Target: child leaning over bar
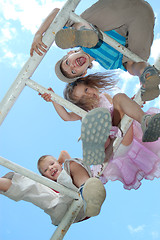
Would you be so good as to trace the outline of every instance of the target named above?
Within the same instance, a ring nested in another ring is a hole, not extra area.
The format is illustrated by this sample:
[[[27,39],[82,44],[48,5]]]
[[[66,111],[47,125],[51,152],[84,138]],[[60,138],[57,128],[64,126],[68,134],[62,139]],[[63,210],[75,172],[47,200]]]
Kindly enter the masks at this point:
[[[105,199],[106,195],[105,189],[103,185],[100,180],[96,178],[92,178],[91,172],[89,167],[85,166],[81,159],[75,158],[71,158],[69,154],[65,151],[61,151],[58,161],[53,156],[49,155],[45,155],[41,157],[38,161],[38,168],[40,172],[43,176],[48,178],[72,190],[76,191],[80,193],[84,202],[85,207],[81,209],[74,222],[78,222],[83,220],[87,217],[95,216],[99,214],[102,204]],[[26,177],[14,172],[10,172],[4,176],[0,180],[0,193],[8,197],[13,200],[18,201],[22,200],[30,202],[44,210],[51,218],[53,224],[57,226],[60,223],[72,202],[74,200],[70,197],[62,194],[44,185],[34,181]],[[61,167],[64,162],[64,168]]]

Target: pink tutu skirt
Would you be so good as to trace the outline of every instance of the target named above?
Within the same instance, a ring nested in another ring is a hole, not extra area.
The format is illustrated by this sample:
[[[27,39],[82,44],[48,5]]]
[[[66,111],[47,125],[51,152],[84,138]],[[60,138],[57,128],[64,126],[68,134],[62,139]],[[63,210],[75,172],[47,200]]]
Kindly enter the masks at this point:
[[[133,124],[133,128],[134,136],[132,144],[128,151],[125,155],[114,158],[114,157],[109,161],[103,173],[100,177],[100,179],[105,185],[109,180],[114,181],[118,180],[122,182],[124,188],[129,190],[132,189],[137,189],[140,187],[142,179],[153,180],[155,177],[158,178],[160,177],[160,137],[156,142],[142,143],[142,132],[140,124],[134,120]],[[93,176],[96,176],[101,169],[102,165],[97,165],[92,167]],[[160,110],[155,108],[150,108],[147,113],[151,114],[160,112]]]

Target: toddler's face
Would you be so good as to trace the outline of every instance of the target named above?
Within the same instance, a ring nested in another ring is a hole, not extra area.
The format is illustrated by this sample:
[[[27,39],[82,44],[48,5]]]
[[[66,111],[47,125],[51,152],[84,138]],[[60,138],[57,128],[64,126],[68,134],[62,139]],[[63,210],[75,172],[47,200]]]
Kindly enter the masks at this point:
[[[52,156],[47,156],[40,164],[39,166],[41,170],[41,173],[46,177],[52,180],[56,181],[62,170],[62,165],[58,163],[58,161]]]

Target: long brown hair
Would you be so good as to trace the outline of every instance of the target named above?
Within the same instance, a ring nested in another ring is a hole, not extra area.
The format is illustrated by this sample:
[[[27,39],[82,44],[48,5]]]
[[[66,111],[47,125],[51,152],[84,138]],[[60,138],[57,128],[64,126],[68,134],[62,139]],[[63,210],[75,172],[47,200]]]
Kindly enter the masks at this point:
[[[117,74],[112,72],[113,71],[107,71],[107,73],[97,73],[86,75],[88,76],[78,78],[75,82],[71,83],[68,83],[65,88],[63,93],[65,99],[73,103],[83,109],[87,111],[93,109],[98,103],[96,100],[87,96],[83,96],[82,98],[78,100],[74,97],[73,92],[74,89],[76,85],[82,84],[86,86],[100,90],[110,90],[115,86],[118,81],[117,78]]]

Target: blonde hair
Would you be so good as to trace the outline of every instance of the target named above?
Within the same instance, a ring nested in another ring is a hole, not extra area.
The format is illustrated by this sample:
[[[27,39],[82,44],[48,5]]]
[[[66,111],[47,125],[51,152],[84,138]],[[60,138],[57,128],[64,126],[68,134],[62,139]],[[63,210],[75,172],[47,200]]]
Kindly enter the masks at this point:
[[[47,157],[51,155],[44,155],[40,157],[37,163],[37,167],[39,171],[41,174],[42,176],[43,174],[41,171],[40,167],[40,163],[45,160],[46,156]]]
[[[82,84],[86,86],[100,90],[110,90],[115,86],[118,81],[116,77],[117,77],[117,74],[112,72],[113,71],[107,71],[107,73],[97,73],[86,75],[88,76],[78,78],[75,82],[67,84],[65,88],[63,93],[65,99],[73,103],[78,106],[87,111],[93,109],[98,103],[96,100],[87,96],[83,96],[81,99],[77,100],[73,94],[74,88],[80,84]]]

